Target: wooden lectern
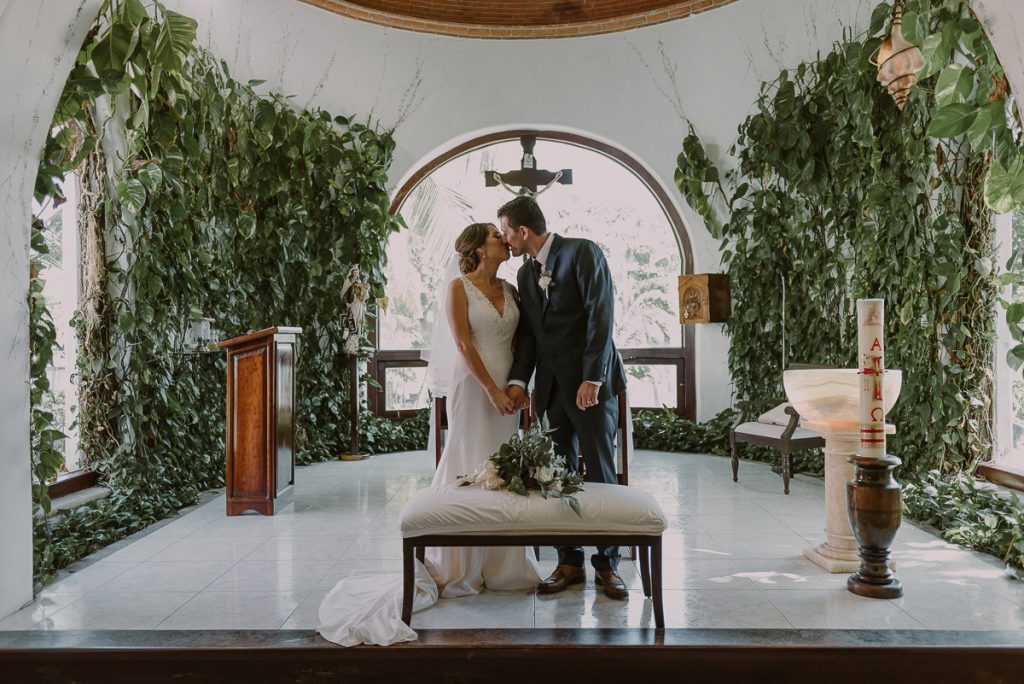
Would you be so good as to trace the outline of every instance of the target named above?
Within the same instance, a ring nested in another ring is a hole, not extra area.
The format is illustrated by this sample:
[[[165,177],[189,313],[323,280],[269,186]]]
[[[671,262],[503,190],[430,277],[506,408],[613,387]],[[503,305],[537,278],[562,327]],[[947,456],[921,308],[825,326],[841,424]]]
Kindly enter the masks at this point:
[[[301,327],[273,327],[220,342],[218,346],[227,350],[226,481],[227,515],[232,516],[251,509],[265,515],[273,515],[276,510],[291,503],[294,480],[295,406],[295,371]]]

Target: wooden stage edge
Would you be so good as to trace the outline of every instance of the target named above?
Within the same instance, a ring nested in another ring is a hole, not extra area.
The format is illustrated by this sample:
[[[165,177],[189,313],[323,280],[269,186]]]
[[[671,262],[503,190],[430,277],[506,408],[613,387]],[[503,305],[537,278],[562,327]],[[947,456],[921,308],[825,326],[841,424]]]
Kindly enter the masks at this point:
[[[582,681],[580,677],[661,676],[702,682],[863,683],[884,674],[886,681],[969,682],[1019,682],[1024,668],[1024,631],[667,629],[660,633],[650,629],[545,629],[421,630],[419,641],[387,647],[341,648],[307,630],[227,631],[40,631],[0,632],[0,682],[186,682],[229,681],[262,682],[366,681],[409,682]]]

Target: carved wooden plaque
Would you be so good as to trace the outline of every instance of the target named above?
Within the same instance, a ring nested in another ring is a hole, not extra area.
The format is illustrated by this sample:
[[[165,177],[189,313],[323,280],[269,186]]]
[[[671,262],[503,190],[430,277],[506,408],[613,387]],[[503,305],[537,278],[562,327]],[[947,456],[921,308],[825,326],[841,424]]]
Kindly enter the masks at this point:
[[[729,276],[725,274],[692,274],[679,276],[678,287],[680,318],[682,324],[716,323],[725,322],[731,313],[731,305],[729,289]]]

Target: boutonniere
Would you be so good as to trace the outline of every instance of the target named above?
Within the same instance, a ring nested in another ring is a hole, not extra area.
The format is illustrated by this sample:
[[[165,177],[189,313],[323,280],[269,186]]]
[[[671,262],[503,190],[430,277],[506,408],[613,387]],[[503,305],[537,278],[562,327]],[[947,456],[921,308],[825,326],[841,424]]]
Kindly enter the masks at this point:
[[[550,270],[542,272],[538,281],[538,285],[543,291],[546,297],[548,296],[549,290],[554,284],[552,278],[553,274]]]

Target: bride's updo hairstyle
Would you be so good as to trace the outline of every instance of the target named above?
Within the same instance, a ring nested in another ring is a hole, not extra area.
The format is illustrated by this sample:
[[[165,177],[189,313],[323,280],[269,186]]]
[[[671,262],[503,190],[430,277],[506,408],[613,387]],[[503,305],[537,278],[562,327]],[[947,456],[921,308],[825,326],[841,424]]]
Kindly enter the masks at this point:
[[[461,273],[466,274],[475,271],[481,260],[476,250],[484,245],[490,234],[491,223],[473,223],[466,227],[456,240],[454,246],[459,255],[459,269]]]

